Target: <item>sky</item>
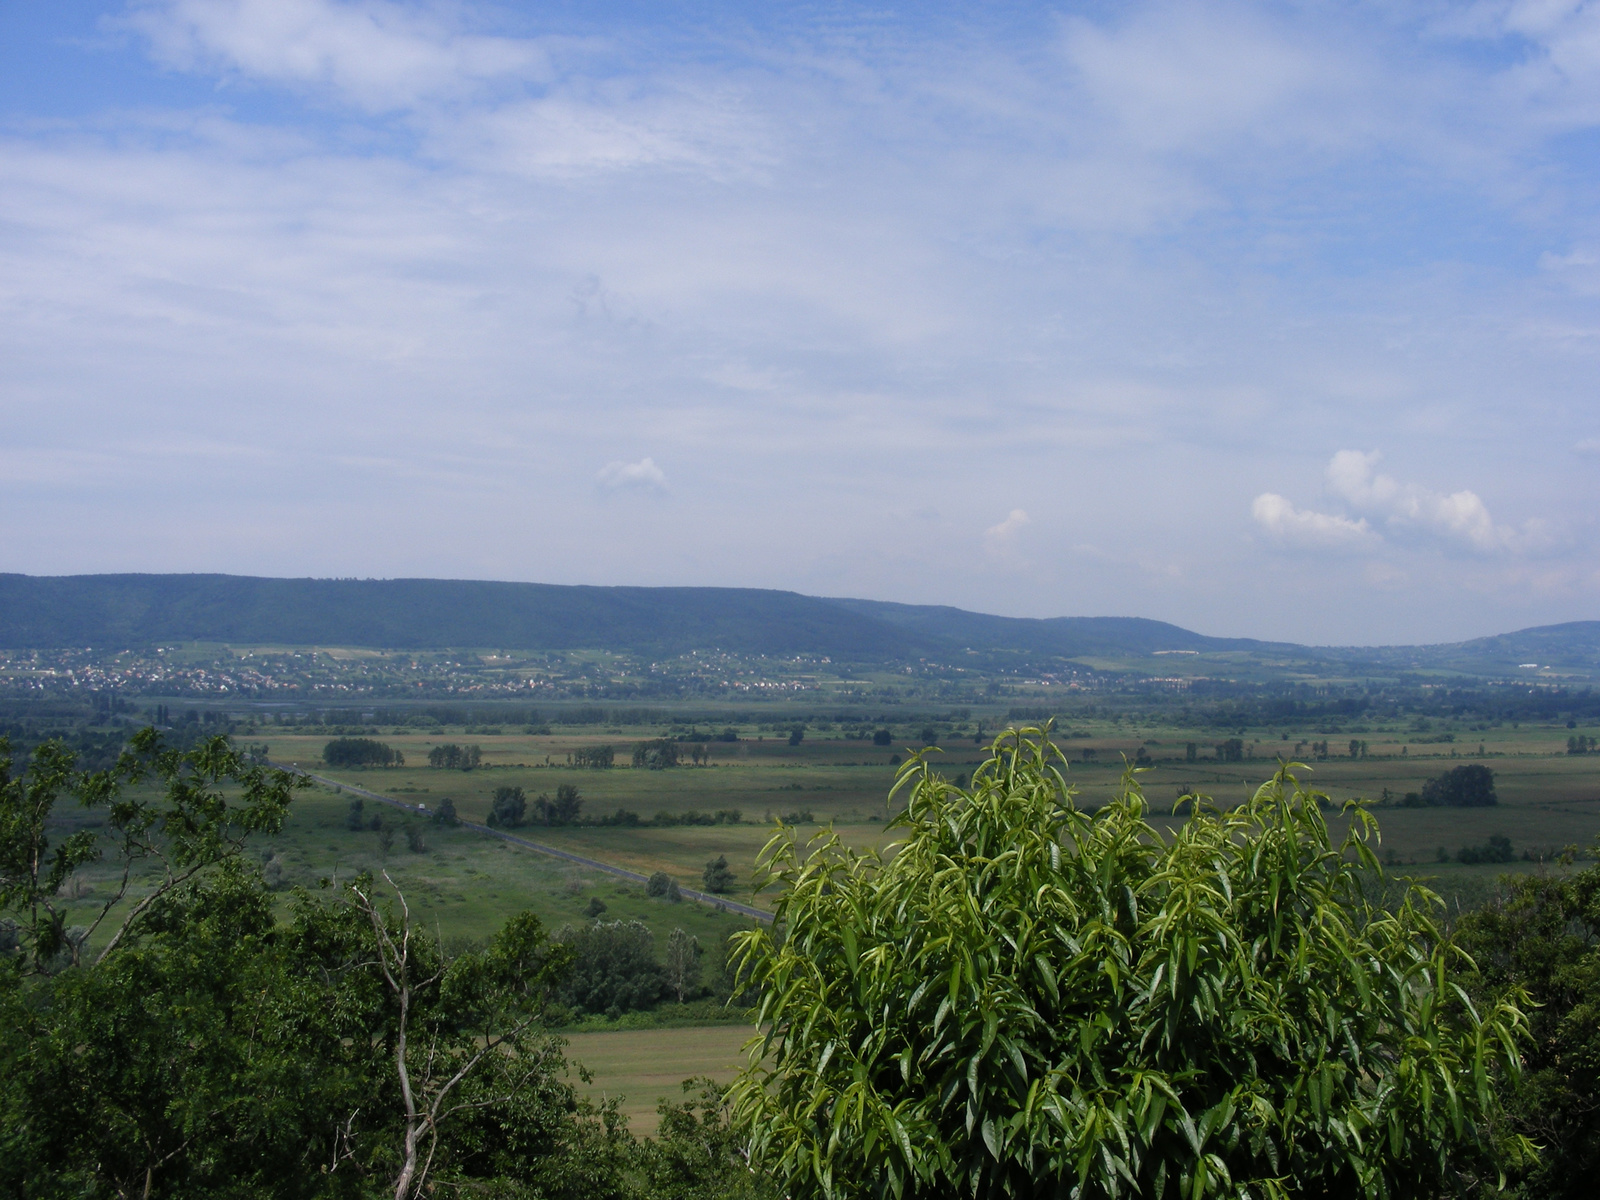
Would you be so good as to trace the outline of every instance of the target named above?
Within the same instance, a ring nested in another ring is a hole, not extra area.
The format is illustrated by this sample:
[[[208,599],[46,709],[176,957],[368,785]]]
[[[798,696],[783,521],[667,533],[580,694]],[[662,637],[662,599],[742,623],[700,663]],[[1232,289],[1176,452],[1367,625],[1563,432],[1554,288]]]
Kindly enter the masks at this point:
[[[287,0],[0,0],[0,571],[48,574],[136,571],[769,587],[1033,616],[1144,615],[1212,634],[1340,644],[1434,643],[1600,614],[1600,4],[1568,1],[909,5]]]

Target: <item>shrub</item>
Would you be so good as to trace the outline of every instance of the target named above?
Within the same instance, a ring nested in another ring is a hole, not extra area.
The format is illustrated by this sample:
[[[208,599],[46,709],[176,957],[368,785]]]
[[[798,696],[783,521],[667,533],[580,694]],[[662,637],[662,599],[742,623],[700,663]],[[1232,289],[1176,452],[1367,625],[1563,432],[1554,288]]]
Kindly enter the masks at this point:
[[[1457,861],[1464,864],[1507,863],[1513,861],[1514,855],[1512,845],[1508,837],[1501,835],[1492,835],[1483,845],[1463,847],[1457,854]]]
[[[910,793],[893,856],[856,853],[832,836],[803,858],[791,833],[780,833],[762,854],[760,881],[782,884],[773,927],[741,933],[740,970],[763,994],[755,1016],[764,1031],[732,1095],[752,1156],[789,1195],[1256,1197],[1432,1195],[1491,1153],[1483,1131],[1496,1116],[1488,1078],[1515,1065],[1514,1042],[1526,1022],[1509,997],[1475,1010],[1459,1003],[1452,979],[1460,956],[1443,941],[1426,895],[1408,890],[1393,913],[1373,907],[1364,888],[1378,867],[1367,846],[1376,822],[1358,808],[1342,845],[1331,842],[1318,802],[1285,768],[1236,810],[1203,810],[1170,834],[1146,821],[1144,800],[1130,772],[1118,797],[1092,814],[1078,809],[1064,779],[1065,759],[1040,729],[1000,737],[967,791],[958,789],[915,755],[896,784]]]

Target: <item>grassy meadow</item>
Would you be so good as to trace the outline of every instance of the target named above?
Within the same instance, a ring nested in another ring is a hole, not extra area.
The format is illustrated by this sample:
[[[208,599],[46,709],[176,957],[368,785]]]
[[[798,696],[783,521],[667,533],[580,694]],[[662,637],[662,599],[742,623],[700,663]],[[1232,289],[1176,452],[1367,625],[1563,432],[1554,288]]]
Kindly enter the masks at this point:
[[[886,799],[905,743],[883,748],[836,732],[807,733],[801,744],[744,730],[738,743],[710,743],[711,765],[654,771],[573,769],[565,765],[570,751],[611,744],[624,765],[634,743],[661,733],[655,728],[578,733],[398,733],[383,739],[407,756],[405,768],[335,770],[319,765],[326,736],[277,736],[271,742],[274,761],[297,762],[324,776],[432,807],[449,795],[464,818],[484,820],[496,787],[520,785],[531,799],[566,782],[580,787],[586,815],[599,816],[626,807],[648,822],[656,815],[738,808],[742,824],[526,827],[520,833],[550,845],[646,873],[664,869],[685,885],[698,886],[705,861],[725,854],[739,879],[733,898],[763,904],[748,892],[755,856],[770,837],[774,819],[802,817],[801,836],[830,821],[846,841],[861,848],[885,845]],[[1588,847],[1600,833],[1600,755],[1567,755],[1565,726],[1463,731],[1447,744],[1438,733],[1375,732],[1364,735],[1365,757],[1348,757],[1349,736],[1304,734],[1246,742],[1247,761],[1219,763],[1209,752],[1224,730],[1198,743],[1202,757],[1185,761],[1194,732],[1154,726],[1131,729],[1108,725],[1061,730],[1061,744],[1071,760],[1068,776],[1084,806],[1098,806],[1117,792],[1127,760],[1143,749],[1153,763],[1138,776],[1156,815],[1165,814],[1184,790],[1198,790],[1224,805],[1239,801],[1272,772],[1278,755],[1307,761],[1306,778],[1338,804],[1351,799],[1377,800],[1384,861],[1434,878],[1443,892],[1459,884],[1476,894],[1483,879],[1554,857],[1566,846]],[[1481,809],[1400,807],[1401,798],[1441,772],[1472,761],[1494,769],[1500,805]],[[1438,860],[1497,834],[1511,838],[1518,862],[1488,868]],[[965,732],[943,738],[938,769],[960,780],[981,760],[982,745]],[[428,768],[428,750],[450,741],[482,746],[484,767],[468,772]],[[326,828],[343,820],[344,808],[318,800],[300,808]],[[330,829],[321,855],[299,846],[304,864],[321,863],[339,842],[339,829]],[[569,878],[568,869],[531,861],[519,871]],[[1312,743],[1327,740],[1333,753],[1323,762],[1311,759]],[[531,852],[495,850],[488,859],[537,859]],[[533,886],[547,895],[569,885],[545,881]],[[298,814],[285,837],[301,842]]]

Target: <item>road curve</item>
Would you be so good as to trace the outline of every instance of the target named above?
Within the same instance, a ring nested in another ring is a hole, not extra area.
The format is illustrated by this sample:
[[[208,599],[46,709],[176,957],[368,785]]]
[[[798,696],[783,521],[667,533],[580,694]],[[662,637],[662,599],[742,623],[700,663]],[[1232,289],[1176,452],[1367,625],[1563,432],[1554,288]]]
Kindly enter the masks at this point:
[[[647,875],[550,847],[483,824],[460,820],[459,825],[555,858],[635,882],[648,883]],[[433,816],[426,807],[407,803],[342,781],[326,778],[292,764],[270,763],[271,766],[312,779],[322,784],[414,814]],[[767,923],[774,919],[771,913],[717,895],[681,887],[681,894],[687,898]]]

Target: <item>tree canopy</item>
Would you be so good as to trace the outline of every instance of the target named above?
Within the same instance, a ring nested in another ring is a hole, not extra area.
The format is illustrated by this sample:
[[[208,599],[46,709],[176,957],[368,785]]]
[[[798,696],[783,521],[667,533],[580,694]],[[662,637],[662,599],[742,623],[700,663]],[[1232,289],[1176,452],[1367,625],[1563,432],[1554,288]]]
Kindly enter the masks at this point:
[[[829,832],[802,853],[791,832],[778,835],[761,856],[765,881],[780,886],[775,927],[740,934],[739,970],[759,995],[763,1035],[733,1093],[752,1156],[792,1197],[916,1196],[1241,1197],[1429,1195],[1491,1156],[1492,1077],[1516,1071],[1516,1041],[1526,1025],[1512,992],[1475,1009],[1454,984],[1461,957],[1440,934],[1429,895],[1409,890],[1391,912],[1371,902],[1373,818],[1358,808],[1344,842],[1331,840],[1315,794],[1286,766],[1239,808],[1220,812],[1194,797],[1195,816],[1169,835],[1153,826],[1133,771],[1115,801],[1092,813],[1076,807],[1061,754],[1042,729],[1005,733],[963,790],[914,755],[897,779],[908,800],[893,853],[855,853]]]

